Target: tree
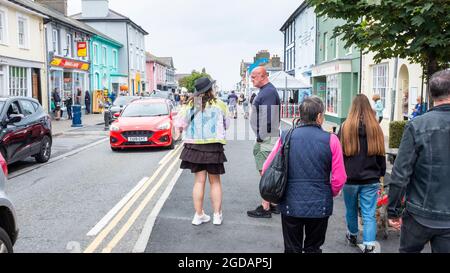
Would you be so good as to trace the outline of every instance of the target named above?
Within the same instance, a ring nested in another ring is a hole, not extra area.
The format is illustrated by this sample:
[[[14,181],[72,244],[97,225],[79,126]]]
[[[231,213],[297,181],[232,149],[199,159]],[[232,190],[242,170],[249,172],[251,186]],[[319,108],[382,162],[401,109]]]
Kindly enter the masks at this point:
[[[194,70],[190,75],[179,80],[179,83],[181,87],[185,87],[188,91],[188,92],[193,93],[195,90],[195,81],[200,78],[202,77],[206,77],[211,78],[211,76],[205,72],[204,73],[200,73]]]
[[[331,18],[345,19],[345,23],[335,28],[333,37],[342,35],[347,48],[354,44],[362,50],[364,54],[370,51],[375,53],[374,60],[379,63],[384,59],[388,59],[396,57],[405,58],[412,62],[421,64],[424,69],[427,81],[436,72],[442,69],[448,68],[450,61],[450,1],[445,0],[315,0],[307,0],[310,5],[314,7],[318,16],[326,15]]]

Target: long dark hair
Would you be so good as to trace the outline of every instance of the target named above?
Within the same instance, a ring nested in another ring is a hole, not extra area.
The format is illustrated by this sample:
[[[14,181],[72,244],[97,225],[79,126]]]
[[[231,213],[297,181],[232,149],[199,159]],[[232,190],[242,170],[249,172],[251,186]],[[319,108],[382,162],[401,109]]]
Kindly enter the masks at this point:
[[[217,101],[217,99],[214,94],[212,89],[211,89],[205,93],[201,94],[197,96],[193,96],[188,100],[187,104],[193,108],[199,107],[198,106],[200,105],[196,105],[196,101],[198,104],[201,100],[201,111],[203,112],[205,109],[207,104],[210,103],[208,104],[216,103]]]

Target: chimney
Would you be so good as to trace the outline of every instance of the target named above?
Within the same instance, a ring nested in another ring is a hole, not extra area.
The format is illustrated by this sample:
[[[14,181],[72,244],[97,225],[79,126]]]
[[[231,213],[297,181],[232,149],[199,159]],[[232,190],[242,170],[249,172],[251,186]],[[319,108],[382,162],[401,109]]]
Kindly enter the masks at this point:
[[[107,17],[109,13],[109,1],[107,0],[82,0],[82,17],[85,18],[100,18]]]
[[[34,1],[45,6],[49,8],[59,12],[67,16],[67,0],[36,0]]]

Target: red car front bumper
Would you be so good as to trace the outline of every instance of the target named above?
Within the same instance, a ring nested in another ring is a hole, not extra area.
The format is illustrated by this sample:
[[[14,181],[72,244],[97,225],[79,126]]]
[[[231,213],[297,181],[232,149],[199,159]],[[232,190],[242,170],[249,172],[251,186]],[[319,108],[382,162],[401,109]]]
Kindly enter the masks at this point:
[[[153,131],[110,131],[110,144],[112,148],[133,148],[156,147],[167,147],[171,145],[173,140],[172,133],[172,129],[167,130]],[[130,138],[146,138],[147,141],[140,140],[138,141],[130,141]]]

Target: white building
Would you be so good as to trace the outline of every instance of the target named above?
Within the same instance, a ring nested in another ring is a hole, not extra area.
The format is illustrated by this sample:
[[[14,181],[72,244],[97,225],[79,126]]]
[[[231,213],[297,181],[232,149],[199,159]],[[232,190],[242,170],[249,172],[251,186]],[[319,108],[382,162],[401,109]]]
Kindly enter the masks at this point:
[[[285,71],[289,74],[302,81],[311,82],[312,68],[315,64],[316,50],[316,16],[313,8],[308,6],[307,2],[303,0],[303,2],[284,24],[280,30],[284,35],[284,56]]]
[[[43,20],[47,17],[26,7],[10,1],[0,0],[0,96],[4,97],[15,96],[21,96],[32,97],[38,100],[46,107],[46,89],[46,65],[45,52],[44,29]]]
[[[128,84],[130,93],[135,94],[147,91],[148,82],[146,78],[146,64],[145,41],[145,36],[149,34],[141,27],[134,22],[129,18],[109,9],[109,5],[108,0],[82,0],[82,12],[71,17],[89,25],[99,31],[106,34],[110,37],[124,45],[120,50],[119,55],[119,71],[122,77],[115,78],[119,81],[126,81]],[[118,83],[122,86],[122,82]]]
[[[404,59],[395,59],[383,60],[377,65],[373,59],[374,53],[370,52],[362,57],[362,79],[361,84],[363,93],[371,99],[374,94],[379,94],[385,107],[384,114],[383,130],[384,128],[386,131],[390,120],[403,120],[403,97],[406,92],[408,96],[407,114],[410,115],[416,103],[417,98],[423,94],[424,97],[426,93],[426,88],[423,84],[423,71],[421,65],[417,64],[412,64]]]

